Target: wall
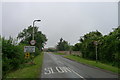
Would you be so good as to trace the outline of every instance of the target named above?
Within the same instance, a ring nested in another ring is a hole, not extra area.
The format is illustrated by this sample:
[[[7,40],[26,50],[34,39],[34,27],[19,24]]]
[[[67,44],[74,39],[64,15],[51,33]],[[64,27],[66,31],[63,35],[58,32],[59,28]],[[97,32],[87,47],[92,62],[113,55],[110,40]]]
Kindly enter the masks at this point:
[[[67,55],[71,55],[69,54],[76,55],[82,56],[82,55],[80,51],[57,51],[57,53],[65,53]]]

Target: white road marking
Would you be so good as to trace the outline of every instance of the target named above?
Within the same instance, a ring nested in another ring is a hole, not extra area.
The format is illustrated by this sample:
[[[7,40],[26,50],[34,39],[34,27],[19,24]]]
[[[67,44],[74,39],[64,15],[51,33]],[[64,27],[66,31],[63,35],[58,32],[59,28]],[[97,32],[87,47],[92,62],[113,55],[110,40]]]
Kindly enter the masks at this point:
[[[71,72],[71,70],[66,67],[62,67],[65,72]]]
[[[54,73],[52,68],[50,66],[49,70],[50,68],[52,75]]]
[[[58,68],[57,66],[56,69],[60,74],[60,72]]]
[[[45,68],[44,70],[45,70],[44,74],[51,74],[51,70],[50,72],[49,68]]]
[[[86,79],[76,72],[70,68],[68,67],[55,67],[55,68],[57,72],[54,72],[52,67],[47,68],[43,69],[45,70],[44,74],[50,74],[59,73],[63,73],[72,72],[84,80],[86,80]]]
[[[53,68],[56,69],[56,72],[54,72],[52,67],[49,67],[44,69],[44,74],[51,74],[58,73],[62,73],[73,72],[67,67],[57,67]]]
[[[64,70],[60,67],[56,67],[56,70],[60,73],[64,73]]]
[[[86,79],[76,72],[68,67],[71,71],[84,80],[86,80]]]

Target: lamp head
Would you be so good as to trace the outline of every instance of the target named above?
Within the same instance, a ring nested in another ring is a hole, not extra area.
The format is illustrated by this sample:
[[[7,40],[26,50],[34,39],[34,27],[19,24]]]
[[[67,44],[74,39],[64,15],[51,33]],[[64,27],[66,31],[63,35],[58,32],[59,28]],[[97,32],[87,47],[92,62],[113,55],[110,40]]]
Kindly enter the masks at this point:
[[[36,20],[40,22],[42,20]]]

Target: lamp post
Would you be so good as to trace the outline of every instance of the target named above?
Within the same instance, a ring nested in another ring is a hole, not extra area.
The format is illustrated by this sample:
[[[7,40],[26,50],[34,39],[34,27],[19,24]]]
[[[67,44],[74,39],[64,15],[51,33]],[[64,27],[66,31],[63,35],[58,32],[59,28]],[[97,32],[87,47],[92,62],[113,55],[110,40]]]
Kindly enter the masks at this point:
[[[42,20],[34,20],[33,23],[33,33],[32,40],[34,40],[34,32],[35,34],[34,26],[35,22],[40,22]]]
[[[42,20],[34,20],[33,23],[33,34],[32,39],[30,43],[32,44],[30,45],[35,45],[34,35],[35,31],[34,26],[35,22],[40,22]],[[33,59],[34,55],[33,55],[31,60],[32,64],[36,64],[33,62]]]

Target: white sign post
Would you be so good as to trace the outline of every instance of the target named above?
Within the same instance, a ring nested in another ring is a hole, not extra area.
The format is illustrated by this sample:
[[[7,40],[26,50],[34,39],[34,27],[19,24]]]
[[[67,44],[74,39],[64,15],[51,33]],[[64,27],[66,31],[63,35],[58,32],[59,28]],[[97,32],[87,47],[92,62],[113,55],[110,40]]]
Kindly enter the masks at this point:
[[[24,46],[24,52],[35,52],[35,46]]]
[[[94,41],[94,43],[96,51],[96,64],[97,62],[98,57],[97,53],[97,49],[98,41]]]

